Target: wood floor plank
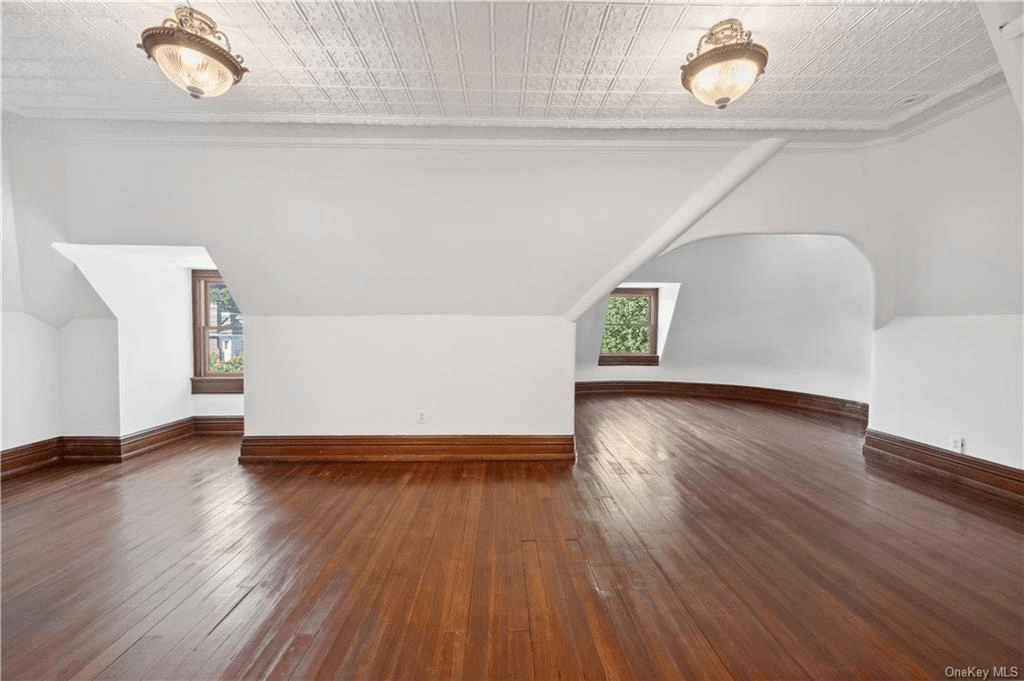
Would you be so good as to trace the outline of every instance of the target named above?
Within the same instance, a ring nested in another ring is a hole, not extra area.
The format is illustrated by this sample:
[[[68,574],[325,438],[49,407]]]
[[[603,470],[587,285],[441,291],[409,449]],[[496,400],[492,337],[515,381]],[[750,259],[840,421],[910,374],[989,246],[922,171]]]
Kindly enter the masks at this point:
[[[567,675],[561,674],[559,662],[565,663],[564,658],[555,656],[556,644],[551,613],[543,581],[541,563],[536,540],[526,540],[522,542],[523,561],[529,612],[531,648],[536,679],[572,678],[572,670],[566,669]]]
[[[422,485],[414,486],[409,492],[410,480],[424,471],[406,470],[399,464],[390,464],[389,468],[397,477],[396,484],[403,493],[391,496],[392,501],[377,513],[365,515],[375,518],[371,530],[364,533],[364,542],[351,547],[352,555],[338,566],[351,574],[348,586],[337,601],[312,641],[310,647],[293,676],[317,678],[339,674],[346,669],[345,676],[354,678],[353,670],[359,665],[359,656],[366,645],[371,653],[377,650],[375,634],[379,633],[381,619],[384,615],[381,609],[380,596],[390,569],[408,531],[408,519],[419,505],[426,488]]]
[[[382,681],[461,679],[570,680],[941,679],[949,667],[1024,667],[1024,520],[967,499],[928,493],[920,481],[866,467],[860,451],[864,433],[846,421],[742,402],[666,397],[593,395],[576,401],[577,463],[486,462],[238,465],[239,438],[217,436],[176,442],[120,464],[56,466],[4,481],[0,487],[2,589],[0,669],[4,679],[202,680],[371,679]]]
[[[695,621],[717,652],[732,677],[738,680],[764,678],[795,679],[810,678],[772,633],[758,619],[755,612],[742,601],[732,589],[719,578],[715,571],[688,547],[679,546],[675,537],[648,537],[649,552],[666,577],[679,601],[685,604]]]
[[[318,517],[311,527],[314,539],[288,551],[292,556],[318,568],[296,573],[289,590],[293,596],[262,621],[255,634],[248,639],[242,649],[233,652],[232,664],[222,673],[228,678],[255,678],[272,663],[280,668],[279,674],[284,674],[284,666],[291,663],[298,664],[306,655],[314,638],[329,615],[338,595],[344,593],[351,578],[351,570],[344,569],[349,556],[365,548],[371,524],[379,521],[389,502],[389,496],[371,484],[361,488],[351,488],[345,503]],[[306,642],[302,654],[291,652],[283,659],[285,652],[290,651],[297,637]]]

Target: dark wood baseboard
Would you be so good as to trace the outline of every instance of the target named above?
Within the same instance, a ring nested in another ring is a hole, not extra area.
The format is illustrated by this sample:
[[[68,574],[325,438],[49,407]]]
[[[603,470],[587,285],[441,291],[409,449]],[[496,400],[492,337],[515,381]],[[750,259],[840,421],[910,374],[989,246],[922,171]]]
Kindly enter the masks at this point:
[[[732,400],[761,403],[781,407],[793,408],[815,413],[840,417],[858,422],[866,428],[868,420],[868,404],[851,400],[807,393],[769,388],[723,384],[660,381],[591,381],[576,383],[576,397],[596,395],[651,395]]]
[[[575,461],[574,435],[543,436],[529,435],[435,435],[421,436],[411,435],[383,436],[248,436],[243,438],[239,461],[243,463],[266,462],[422,462],[457,461]]]
[[[121,437],[63,437],[63,448],[61,459],[78,462],[115,463],[137,456],[157,447],[169,444],[192,436],[194,432],[192,417],[158,426]]]
[[[64,461],[80,463],[117,463],[165,445],[196,436],[225,435],[242,435],[244,428],[244,418],[240,416],[203,416],[187,418],[121,437],[113,436],[62,436],[5,450],[0,455],[0,480]]]
[[[60,437],[62,446],[61,459],[65,461],[103,463],[116,463],[122,461],[122,438],[115,436],[104,437],[99,436]]]
[[[194,433],[194,417],[188,417],[178,421],[166,424],[135,433],[121,438],[121,456],[122,460],[137,456],[157,447],[169,444],[176,441],[192,437]]]
[[[884,432],[867,429],[862,455],[868,463],[899,470],[919,480],[951,490],[965,493],[978,500],[989,500],[1003,506],[1009,506],[1024,511],[1024,470],[1014,468],[954,452]]]
[[[237,435],[241,436],[244,432],[244,416],[193,416],[194,431],[195,435]]]
[[[61,457],[62,449],[62,438],[58,437],[3,450],[0,456],[0,478],[4,479],[58,463]]]

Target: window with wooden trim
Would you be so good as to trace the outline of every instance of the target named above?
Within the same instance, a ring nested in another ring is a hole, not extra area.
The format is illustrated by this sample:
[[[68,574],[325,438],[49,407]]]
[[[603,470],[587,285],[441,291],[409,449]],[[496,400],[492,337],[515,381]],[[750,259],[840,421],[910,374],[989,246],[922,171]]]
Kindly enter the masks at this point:
[[[602,343],[598,366],[631,365],[657,366],[659,362],[657,343],[658,288],[618,288],[610,294],[602,336]]]
[[[192,270],[193,321],[193,345],[194,371],[192,382],[192,393],[242,393],[245,353],[242,314],[217,270]]]

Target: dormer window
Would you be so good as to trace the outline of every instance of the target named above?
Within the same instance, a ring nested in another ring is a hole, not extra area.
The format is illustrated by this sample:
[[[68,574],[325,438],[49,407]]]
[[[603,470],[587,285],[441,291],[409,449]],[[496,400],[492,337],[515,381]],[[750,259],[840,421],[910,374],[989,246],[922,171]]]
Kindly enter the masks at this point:
[[[602,345],[598,366],[633,365],[659,366],[657,322],[658,316],[658,288],[618,288],[611,293],[609,300],[602,337]]]
[[[217,270],[192,270],[193,311],[193,338],[194,374],[192,380],[192,393],[243,393],[244,351],[243,316]]]

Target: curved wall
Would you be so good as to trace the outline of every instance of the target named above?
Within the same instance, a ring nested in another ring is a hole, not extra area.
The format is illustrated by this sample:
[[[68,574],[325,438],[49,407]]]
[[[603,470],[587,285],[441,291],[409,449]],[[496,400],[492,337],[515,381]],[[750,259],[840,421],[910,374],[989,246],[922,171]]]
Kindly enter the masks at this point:
[[[864,255],[842,237],[818,235],[738,235],[696,241],[663,255],[637,270],[628,280],[679,282],[680,287],[673,318],[659,367],[597,367],[604,301],[586,313],[577,328],[577,380],[654,380],[738,384],[800,391],[868,402],[869,395],[873,301],[872,271]]]
[[[784,149],[675,242],[676,246],[710,237],[746,233],[814,233],[842,235],[861,245],[871,262],[876,280],[876,329],[897,317],[936,315],[1021,314],[1024,298],[1021,257],[1024,246],[1024,141],[1020,117],[1010,96],[1001,96],[909,138],[864,149]]]

